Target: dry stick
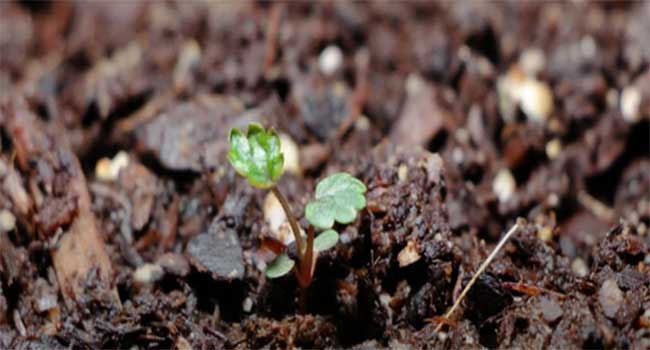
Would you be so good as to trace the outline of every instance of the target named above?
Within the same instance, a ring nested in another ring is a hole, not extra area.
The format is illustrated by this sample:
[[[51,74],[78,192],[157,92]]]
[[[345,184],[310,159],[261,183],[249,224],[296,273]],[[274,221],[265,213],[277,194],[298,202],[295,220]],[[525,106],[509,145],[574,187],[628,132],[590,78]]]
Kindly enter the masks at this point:
[[[516,231],[520,225],[519,218],[517,221],[510,229],[497,245],[488,257],[479,268],[472,278],[463,290],[461,294],[448,312],[444,316],[447,320],[451,317],[462,301],[471,288],[478,278],[485,270],[508,240]],[[440,323],[434,330],[436,332],[440,331],[444,323]]]
[[[292,230],[295,239],[298,252],[298,255],[302,260],[304,244],[302,238],[300,234],[300,229],[298,225],[297,221],[293,215],[289,204],[287,200],[284,196],[279,190],[276,185],[272,185],[271,189],[273,193],[276,197],[280,203],[284,210]]]
[[[606,205],[590,195],[590,194],[583,190],[578,192],[577,197],[579,203],[589,210],[596,216],[601,219],[607,222],[613,222],[615,218],[615,212],[610,208]]]

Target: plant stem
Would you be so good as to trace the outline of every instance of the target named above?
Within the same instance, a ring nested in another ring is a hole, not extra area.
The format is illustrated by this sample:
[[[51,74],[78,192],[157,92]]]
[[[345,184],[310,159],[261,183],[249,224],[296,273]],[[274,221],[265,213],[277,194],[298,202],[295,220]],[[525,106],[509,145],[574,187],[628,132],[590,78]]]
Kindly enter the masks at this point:
[[[289,204],[287,200],[277,187],[278,186],[274,185],[270,188],[280,203],[284,210],[292,230],[296,242],[296,246],[298,251],[298,256],[302,259],[304,252],[304,243],[300,234],[300,229],[298,224],[292,212]]]

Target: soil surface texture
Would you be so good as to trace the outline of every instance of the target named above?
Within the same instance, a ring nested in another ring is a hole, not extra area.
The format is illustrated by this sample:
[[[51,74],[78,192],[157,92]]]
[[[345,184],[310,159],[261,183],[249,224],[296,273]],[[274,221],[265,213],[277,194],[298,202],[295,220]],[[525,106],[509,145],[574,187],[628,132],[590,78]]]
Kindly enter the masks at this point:
[[[363,349],[573,349],[577,348],[650,349],[650,2],[489,2],[485,1],[272,3],[237,1],[84,1],[22,2],[1,1],[0,6],[0,349],[102,348],[249,349],[330,348]],[[367,205],[352,224],[334,226],[342,238],[335,247],[319,255],[304,314],[298,305],[301,291],[294,276],[266,279],[264,269],[273,260],[273,242],[283,241],[296,251],[285,216],[275,197],[246,183],[227,162],[228,131],[256,121],[279,131],[285,156],[285,171],[278,183],[305,229],[304,208],[320,179],[335,172],[348,172],[365,183]],[[522,223],[450,317],[444,317],[470,279],[518,217]]]

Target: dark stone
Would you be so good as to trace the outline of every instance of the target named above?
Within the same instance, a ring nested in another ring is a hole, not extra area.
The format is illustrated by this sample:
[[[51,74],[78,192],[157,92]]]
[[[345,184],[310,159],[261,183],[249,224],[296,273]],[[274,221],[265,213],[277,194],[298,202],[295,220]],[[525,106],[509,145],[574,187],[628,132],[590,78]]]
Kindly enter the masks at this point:
[[[191,259],[193,264],[201,271],[208,271],[217,279],[241,279],[244,274],[244,266],[242,262],[242,251],[238,237],[234,230],[221,227],[213,224],[207,232],[194,237],[189,243],[187,248],[187,252]]]

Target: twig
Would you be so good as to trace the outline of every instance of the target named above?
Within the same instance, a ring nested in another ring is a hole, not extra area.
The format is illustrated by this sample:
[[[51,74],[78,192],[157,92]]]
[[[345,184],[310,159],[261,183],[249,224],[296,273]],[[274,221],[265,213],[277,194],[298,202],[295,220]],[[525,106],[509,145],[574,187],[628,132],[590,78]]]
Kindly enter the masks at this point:
[[[593,213],[597,217],[607,222],[613,222],[615,218],[615,212],[605,204],[599,201],[583,190],[578,192],[577,197],[579,203]]]
[[[510,229],[501,240],[494,249],[488,257],[482,264],[469,282],[465,287],[459,297],[453,305],[445,315],[444,318],[449,320],[480,275],[484,272],[487,267],[497,255],[498,253],[509,239],[517,230],[521,224],[520,221],[522,219],[517,219],[517,221]],[[434,330],[436,332],[440,331],[444,323],[440,323]]]

